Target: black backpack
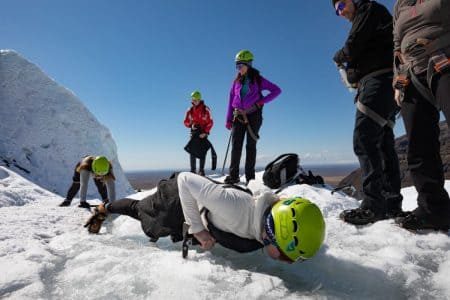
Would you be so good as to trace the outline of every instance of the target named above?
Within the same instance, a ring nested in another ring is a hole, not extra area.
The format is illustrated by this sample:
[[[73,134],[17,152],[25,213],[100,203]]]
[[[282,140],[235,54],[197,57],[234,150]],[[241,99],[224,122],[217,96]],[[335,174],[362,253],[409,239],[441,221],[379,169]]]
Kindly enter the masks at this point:
[[[291,153],[282,154],[273,161],[268,164],[265,168],[263,176],[263,180],[264,184],[272,189],[278,188],[288,182],[293,180],[296,175],[298,171],[299,162],[299,158],[297,154]]]

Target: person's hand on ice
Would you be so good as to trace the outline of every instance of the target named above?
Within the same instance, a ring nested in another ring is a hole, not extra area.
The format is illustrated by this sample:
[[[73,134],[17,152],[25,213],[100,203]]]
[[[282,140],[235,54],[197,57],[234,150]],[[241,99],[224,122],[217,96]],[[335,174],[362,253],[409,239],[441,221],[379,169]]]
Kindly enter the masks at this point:
[[[215,240],[207,230],[203,230],[201,231],[193,234],[196,239],[201,243],[201,248],[205,250],[209,250],[214,246],[215,242]]]

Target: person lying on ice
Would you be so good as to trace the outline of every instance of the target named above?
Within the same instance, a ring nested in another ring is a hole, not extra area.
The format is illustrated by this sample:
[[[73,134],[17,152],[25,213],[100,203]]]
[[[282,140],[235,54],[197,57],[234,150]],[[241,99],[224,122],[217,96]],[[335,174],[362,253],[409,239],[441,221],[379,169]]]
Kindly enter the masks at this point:
[[[268,192],[253,198],[250,191],[238,186],[216,183],[207,178],[188,172],[182,172],[160,182],[155,193],[139,201],[125,198],[105,205],[101,204],[97,209],[86,225],[90,233],[98,233],[102,222],[108,214],[124,214],[139,220],[145,234],[155,241],[160,237],[171,236],[173,243],[183,240],[182,228],[185,221],[189,226],[189,232],[198,240],[203,250],[209,250],[217,243],[227,248],[240,252],[250,252],[258,249],[265,248],[266,252],[271,258],[289,262],[308,259],[315,255],[319,249],[323,241],[325,233],[325,223],[320,209],[308,200],[301,198],[279,199],[274,193]]]

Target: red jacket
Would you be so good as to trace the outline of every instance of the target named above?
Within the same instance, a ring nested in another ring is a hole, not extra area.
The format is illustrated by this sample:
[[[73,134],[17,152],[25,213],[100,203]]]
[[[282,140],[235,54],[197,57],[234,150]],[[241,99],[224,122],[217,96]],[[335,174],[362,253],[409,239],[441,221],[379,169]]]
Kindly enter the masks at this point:
[[[209,109],[202,100],[197,106],[191,106],[186,113],[184,121],[184,125],[189,128],[192,128],[192,125],[196,125],[196,126],[201,128],[202,132],[209,134],[210,131],[213,126],[213,120]]]

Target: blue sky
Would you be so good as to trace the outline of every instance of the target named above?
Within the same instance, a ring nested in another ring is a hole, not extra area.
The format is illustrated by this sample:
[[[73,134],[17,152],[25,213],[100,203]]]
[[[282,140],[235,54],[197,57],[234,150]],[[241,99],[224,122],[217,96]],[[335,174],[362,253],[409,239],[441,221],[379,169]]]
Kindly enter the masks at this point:
[[[335,52],[344,42],[351,25],[344,19],[336,17],[329,1],[267,0],[252,1],[180,0],[76,0],[41,0],[37,1],[21,0],[8,1],[0,0],[0,48],[16,50],[62,85],[72,90],[98,119],[111,130],[118,147],[119,158],[125,170],[179,168],[188,166],[188,155],[182,150],[188,139],[188,130],[182,123],[185,112],[190,105],[189,96],[192,90],[200,90],[206,103],[212,110],[215,123],[210,139],[218,152],[218,164],[221,168],[229,134],[224,125],[230,85],[235,75],[234,56],[240,49],[250,49],[255,55],[254,65],[267,78],[280,86],[284,92],[264,108],[264,121],[258,146],[258,164],[263,165],[270,159],[284,152],[297,152],[305,164],[348,162],[357,160],[352,151],[352,134],[355,110],[352,96],[342,85],[332,59]],[[396,135],[405,133],[400,119],[396,129]],[[391,10],[395,1],[379,1]]]

